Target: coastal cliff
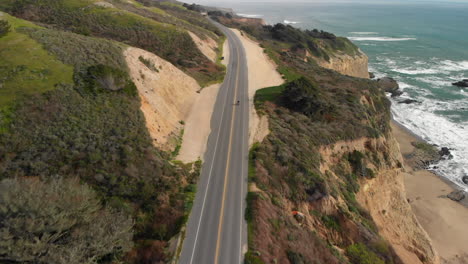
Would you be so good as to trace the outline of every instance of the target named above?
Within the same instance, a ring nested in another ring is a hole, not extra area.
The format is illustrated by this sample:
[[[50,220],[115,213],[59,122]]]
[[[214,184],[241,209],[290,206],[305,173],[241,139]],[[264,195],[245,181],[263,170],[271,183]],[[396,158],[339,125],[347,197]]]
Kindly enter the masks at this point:
[[[322,67],[334,70],[342,74],[362,78],[369,78],[368,65],[368,57],[364,53],[360,51],[354,55],[350,55],[342,53],[334,54],[330,57],[328,61],[323,59],[315,59],[318,64]]]
[[[415,217],[407,200],[404,185],[404,174],[403,161],[398,144],[391,132],[385,137],[375,138],[363,138],[358,140],[338,142],[330,146],[323,147],[320,151],[323,161],[320,171],[324,172],[333,166],[337,166],[344,154],[357,151],[368,156],[372,155],[372,161],[364,161],[366,167],[373,171],[373,177],[364,178],[358,181],[360,188],[355,197],[360,205],[368,211],[377,228],[379,233],[392,247],[402,263],[415,264],[420,263],[435,264],[440,263],[439,258],[428,236]],[[339,203],[334,207],[339,207]],[[379,162],[384,160],[387,162]]]
[[[258,90],[255,95],[254,104],[261,118],[268,120],[269,132],[260,142],[253,145],[250,156],[248,207],[246,215],[249,228],[249,250],[246,256],[247,263],[299,263],[303,262],[340,263],[372,263],[439,264],[440,260],[428,236],[417,221],[406,198],[403,182],[403,161],[390,127],[390,104],[379,84],[368,79],[367,56],[346,40],[322,31],[310,31],[302,32],[289,26],[250,27],[243,25],[244,34],[257,41],[264,50],[277,65],[277,69],[286,81],[283,85]],[[315,39],[300,43],[292,39],[303,40],[311,37]]]

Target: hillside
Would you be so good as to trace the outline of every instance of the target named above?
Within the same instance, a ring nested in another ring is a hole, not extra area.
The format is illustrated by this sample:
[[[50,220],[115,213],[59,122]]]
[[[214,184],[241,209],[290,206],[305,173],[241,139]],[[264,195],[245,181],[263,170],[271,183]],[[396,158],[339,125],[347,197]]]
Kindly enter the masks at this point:
[[[222,41],[221,33],[198,13],[187,10],[181,6],[149,2],[151,5],[145,6],[138,2],[132,1],[115,0],[106,2],[95,0],[80,0],[66,1],[42,0],[38,1],[26,0],[8,0],[0,2],[0,9],[13,15],[24,19],[45,25],[51,28],[68,31],[88,36],[100,37],[114,40],[152,52],[175,65],[191,75],[203,86],[221,80],[223,75],[223,67],[214,63],[205,57],[196,46],[188,32],[192,32],[203,38],[211,38],[217,41]]]
[[[202,155],[209,132],[210,118],[192,111],[212,113],[219,84],[224,78],[225,67],[221,62],[225,36],[193,6],[173,1],[137,0],[2,0],[0,6],[0,217],[0,258],[0,263],[169,263],[178,252],[177,244],[184,238],[183,228],[191,210],[202,163],[194,160]],[[249,242],[245,263],[318,263],[387,264],[410,263],[438,264],[438,257],[427,236],[414,217],[403,193],[402,180],[402,158],[390,128],[390,104],[379,84],[367,78],[367,57],[349,40],[324,31],[299,29],[285,25],[264,25],[261,20],[237,18],[212,10],[213,18],[235,30],[247,51],[249,72],[250,120],[249,190],[245,217],[248,223]],[[188,129],[192,135],[187,138],[197,141],[196,148],[180,155],[181,142]]]
[[[154,96],[144,92],[166,83],[166,101],[176,92],[192,97],[200,87],[222,80],[225,67],[204,55],[200,50],[202,44],[194,42],[190,34],[195,35],[199,41],[212,40],[211,48],[216,57],[221,53],[218,46],[225,38],[202,16],[179,5],[146,6],[135,1],[114,1],[104,2],[78,1],[1,1],[0,6],[0,71],[1,75],[0,186],[7,196],[0,197],[1,218],[13,217],[9,210],[23,210],[26,215],[20,214],[13,227],[0,224],[2,243],[0,247],[0,262],[68,263],[113,263],[120,260],[129,263],[154,263],[169,260],[174,252],[168,249],[170,239],[178,234],[189,213],[201,163],[183,164],[174,160],[176,142],[164,148],[154,143],[155,138],[162,141],[164,135],[151,133],[147,125],[154,111],[165,111],[159,104],[152,108],[145,108],[145,101],[155,97],[162,98],[162,90],[157,89]],[[37,225],[31,226],[37,236],[18,232],[25,229],[22,224],[32,212],[36,212]],[[171,120],[169,133],[177,133],[183,119]],[[144,74],[160,83],[136,81],[146,76],[134,70],[148,68]],[[61,197],[62,204],[46,202],[55,197]],[[169,101],[169,111],[174,111],[179,106]],[[10,203],[19,195],[24,198],[21,203]],[[53,219],[56,225],[52,231],[47,223]],[[136,56],[134,50],[139,50],[140,56],[130,58],[129,52]],[[31,242],[38,239],[44,241],[39,245]],[[10,247],[6,252],[4,247],[14,244],[19,248]],[[183,89],[189,89],[193,92],[187,95]],[[31,191],[19,194],[22,189]],[[179,105],[188,104],[183,99]],[[77,233],[88,237],[76,237]],[[156,118],[155,123],[164,123]]]
[[[262,141],[254,144],[250,152],[248,207],[246,214],[249,228],[249,250],[246,256],[246,263],[438,263],[438,258],[426,233],[417,222],[405,197],[402,182],[402,158],[390,127],[390,104],[383,91],[375,81],[342,75],[336,69],[330,70],[321,67],[320,62],[348,54],[350,67],[361,67],[359,51],[350,41],[322,31],[305,31],[282,25],[267,26],[237,23],[222,16],[218,20],[240,29],[259,44],[276,64],[286,83],[282,85],[258,90],[255,96],[255,106],[258,113],[268,119],[269,133]],[[305,60],[306,53],[315,54]]]

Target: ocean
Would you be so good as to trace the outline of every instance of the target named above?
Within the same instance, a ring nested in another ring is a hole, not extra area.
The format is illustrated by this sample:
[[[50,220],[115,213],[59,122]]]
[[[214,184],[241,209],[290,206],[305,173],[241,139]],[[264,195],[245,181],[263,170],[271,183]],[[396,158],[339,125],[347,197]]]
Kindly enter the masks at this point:
[[[439,3],[435,2],[416,2],[412,1],[385,3],[353,3],[324,1],[309,3],[264,3],[246,2],[242,3],[224,2],[209,4],[233,8],[235,12],[244,16],[263,18],[268,24],[284,23],[305,29],[315,28],[331,32],[337,35],[347,37],[369,56],[369,71],[373,72],[377,78],[385,76],[392,77],[398,81],[403,94],[400,98],[391,98],[393,115],[395,120],[428,142],[443,147],[448,147],[453,155],[452,159],[441,161],[437,164],[432,165],[430,169],[454,183],[461,188],[468,191],[468,186],[461,181],[462,176],[468,176],[468,88],[453,87],[450,83],[468,78],[468,2]],[[404,99],[412,99],[419,102],[411,104],[397,103]]]

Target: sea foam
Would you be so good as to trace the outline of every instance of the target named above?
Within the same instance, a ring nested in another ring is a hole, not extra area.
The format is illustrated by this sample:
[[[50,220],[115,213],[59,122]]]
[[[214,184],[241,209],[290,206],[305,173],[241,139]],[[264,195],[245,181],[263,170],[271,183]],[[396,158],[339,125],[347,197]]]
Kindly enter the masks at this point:
[[[301,22],[296,21],[284,20],[283,23],[288,24],[297,24]]]
[[[448,147],[453,155],[453,159],[442,160],[430,168],[450,180],[462,188],[468,191],[468,187],[460,180],[463,176],[468,175],[468,123],[456,123],[452,122],[446,118],[440,116],[431,111],[426,102],[420,105],[416,104],[407,105],[405,104],[399,104],[394,101],[392,105],[392,112],[395,120],[416,134],[420,136],[425,140],[432,144],[436,144],[441,147]]]
[[[374,35],[379,33],[377,32],[349,32],[349,34],[362,35]]]
[[[416,40],[416,38],[408,38],[410,37],[405,38],[401,38],[385,37],[353,37],[352,36],[348,37],[348,39],[356,41],[385,41],[389,42],[396,41],[401,41]]]
[[[249,18],[259,18],[264,16],[260,14],[249,14],[241,13],[237,13],[238,16]]]

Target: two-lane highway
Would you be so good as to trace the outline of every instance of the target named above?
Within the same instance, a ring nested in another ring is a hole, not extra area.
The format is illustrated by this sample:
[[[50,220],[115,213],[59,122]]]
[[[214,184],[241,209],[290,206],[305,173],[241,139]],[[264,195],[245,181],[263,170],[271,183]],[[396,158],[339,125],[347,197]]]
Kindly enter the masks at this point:
[[[232,31],[221,25],[214,23],[226,34],[229,45],[230,58],[224,82],[221,87],[216,101],[211,122],[212,131],[210,135],[193,208],[188,222],[179,263],[184,264],[228,264],[232,263],[239,264],[243,262],[243,251],[246,247],[247,226],[244,219],[245,201],[247,186],[248,160],[248,79],[246,57],[242,43]]]

